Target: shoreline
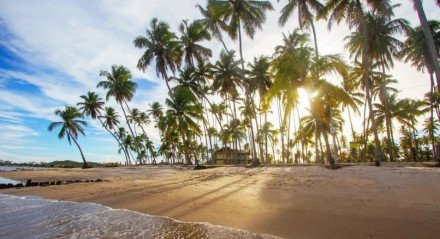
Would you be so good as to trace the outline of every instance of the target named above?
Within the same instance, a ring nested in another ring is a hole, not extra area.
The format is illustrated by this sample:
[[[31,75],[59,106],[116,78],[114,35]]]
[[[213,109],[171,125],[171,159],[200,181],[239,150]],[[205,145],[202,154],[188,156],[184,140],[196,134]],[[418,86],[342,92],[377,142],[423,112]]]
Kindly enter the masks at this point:
[[[81,183],[65,185],[0,190],[0,193],[15,195],[32,195],[50,199],[96,203],[116,209],[126,209],[153,215],[165,216],[188,222],[204,222],[287,238],[362,238],[366,237],[381,238],[432,238],[440,233],[440,224],[437,219],[440,212],[440,169],[424,167],[406,167],[388,166],[380,168],[356,165],[335,170],[329,170],[319,166],[269,167],[252,168],[234,167],[225,167],[194,171],[182,166],[146,166],[110,168],[74,169],[59,169],[24,171],[0,172],[0,177],[16,179],[76,179],[101,178],[108,181],[97,183]]]

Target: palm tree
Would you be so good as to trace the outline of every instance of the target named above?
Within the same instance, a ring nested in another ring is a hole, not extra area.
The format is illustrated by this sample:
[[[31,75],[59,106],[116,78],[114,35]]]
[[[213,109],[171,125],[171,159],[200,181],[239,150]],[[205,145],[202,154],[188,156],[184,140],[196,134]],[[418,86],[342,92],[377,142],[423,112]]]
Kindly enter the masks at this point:
[[[256,29],[262,29],[262,25],[266,19],[266,11],[273,10],[272,4],[268,1],[242,0],[219,0],[218,3],[226,7],[227,11],[225,15],[225,19],[229,20],[229,34],[232,39],[236,39],[238,35],[239,43],[239,48],[242,72],[242,79],[244,79],[244,71],[245,73],[244,63],[242,41],[242,27],[247,35],[252,39],[255,34]],[[253,150],[253,155],[254,163],[258,162],[256,151],[254,135],[253,124],[251,124],[251,131]],[[245,94],[249,99],[249,91],[245,83]]]
[[[203,110],[202,106],[198,103],[197,99],[189,89],[185,87],[176,87],[173,91],[169,93],[169,98],[166,99],[166,105],[168,106],[167,115],[170,115],[170,119],[168,131],[178,131],[183,140],[184,146],[185,159],[187,164],[192,164],[190,157],[189,151],[189,147],[192,135],[200,135],[201,131],[198,125],[195,120],[203,120],[203,116],[202,114]],[[196,165],[198,162],[196,159]]]
[[[106,98],[107,102],[111,97],[114,97],[116,101],[120,106],[122,110],[128,126],[133,138],[135,137],[135,135],[128,120],[126,112],[123,103],[129,109],[127,101],[131,101],[136,91],[137,84],[131,80],[132,76],[129,70],[122,66],[117,66],[113,65],[111,69],[111,72],[101,71],[100,76],[105,76],[107,79],[98,83],[97,87],[101,87],[107,90]]]
[[[413,0],[414,8],[417,11],[419,19],[424,36],[426,45],[429,50],[428,52],[428,56],[432,62],[434,71],[436,74],[437,83],[440,87],[440,65],[438,49],[438,45],[436,45],[436,43],[434,39],[434,34],[431,30],[430,28],[430,24],[427,19],[423,8],[422,1],[420,0]],[[440,92],[440,89],[437,90]]]
[[[115,110],[111,107],[107,107],[104,109],[104,113],[103,115],[98,117],[102,120],[102,123],[104,127],[110,131],[119,144],[121,149],[124,151],[124,154],[126,158],[126,165],[131,164],[130,156],[128,150],[127,152],[123,146],[123,143],[121,139],[122,139],[116,130],[116,128],[120,123],[119,119],[118,121],[119,116]]]
[[[388,1],[384,0],[374,1],[368,1],[364,4],[359,0],[329,0],[326,4],[322,14],[322,16],[326,16],[330,15],[329,20],[329,28],[335,20],[338,24],[345,18],[350,28],[356,27],[361,32],[363,37],[362,64],[363,72],[362,77],[365,87],[367,102],[369,109],[372,130],[374,133],[374,139],[375,147],[374,152],[376,165],[380,167],[380,162],[383,161],[383,154],[380,146],[380,142],[377,133],[376,124],[373,111],[372,97],[370,96],[371,84],[369,80],[370,58],[370,50],[369,45],[370,33],[367,22],[365,8],[369,7],[379,14],[389,12],[390,7]]]
[[[210,31],[213,37],[219,40],[222,44],[226,52],[228,52],[227,46],[224,42],[221,31],[227,31],[228,33],[229,29],[227,25],[223,20],[222,17],[225,15],[227,8],[223,7],[219,4],[217,4],[217,0],[207,0],[207,4],[205,9],[199,4],[196,5],[200,11],[204,19],[200,19],[200,20],[204,27]]]
[[[298,9],[298,20],[300,29],[302,30],[311,28],[313,35],[314,39],[315,51],[316,56],[319,56],[318,48],[316,32],[313,19],[314,17],[312,11],[314,11],[316,15],[320,15],[324,9],[324,5],[318,0],[288,0],[288,3],[283,7],[281,11],[281,15],[278,21],[281,26],[285,25],[295,10]],[[278,3],[281,0],[277,0]]]
[[[102,121],[102,115],[101,111],[103,110],[104,103],[100,97],[94,92],[89,92],[85,95],[80,96],[80,98],[84,101],[76,104],[81,107],[79,109],[84,115],[89,116],[93,119],[98,119],[103,127],[114,137],[118,144],[122,144],[121,143],[114,133],[110,130],[114,127],[111,125],[112,128],[108,128],[108,124],[104,124],[106,123]],[[126,161],[128,156],[126,153],[125,153]],[[112,108],[113,112],[110,112],[114,114],[114,110]],[[114,121],[109,123],[111,123],[111,124],[115,123]],[[106,107],[106,113],[108,109]]]
[[[426,69],[430,76],[431,90],[431,96],[433,96],[428,99],[431,103],[432,116],[435,104],[434,97],[439,91],[435,89],[434,74],[434,63],[429,56],[429,50],[425,40],[425,38],[422,27],[420,26],[410,30],[407,33],[407,38],[404,43],[404,46],[399,56],[404,59],[405,62],[411,62],[411,65],[415,67],[418,70],[423,72]],[[429,25],[430,29],[433,34],[437,50],[440,49],[440,21],[429,21]]]
[[[174,33],[170,31],[168,23],[160,21],[156,18],[153,18],[150,23],[150,29],[146,28],[146,36],[137,36],[134,41],[135,48],[145,48],[146,50],[139,60],[137,65],[139,69],[145,71],[150,64],[155,61],[157,77],[161,76],[164,79],[169,91],[172,91],[168,83],[168,70],[172,70],[173,75],[180,66],[182,55],[182,50],[177,37]]]
[[[134,108],[130,110],[129,109],[129,113],[127,117],[128,119],[128,123],[133,124],[133,130],[135,135],[137,136],[136,127],[137,124],[138,126],[140,112],[142,111],[138,110],[140,109]]]
[[[412,142],[416,152],[418,151],[417,132],[416,126],[418,122],[417,118],[421,116],[427,112],[426,107],[427,103],[423,101],[410,99],[406,98],[408,99],[404,99],[397,103],[398,110],[394,114],[397,121],[407,128],[411,134]],[[412,159],[416,160],[416,154],[414,154]]]
[[[194,69],[195,65],[194,60],[196,60],[198,64],[200,64],[209,59],[212,55],[212,51],[208,48],[204,47],[198,43],[202,41],[207,41],[211,40],[211,36],[208,30],[206,29],[201,21],[196,20],[192,22],[188,25],[188,21],[183,20],[179,27],[181,33],[180,42],[182,50],[184,60],[187,66]]]
[[[58,127],[62,127],[57,137],[60,139],[64,138],[65,135],[70,145],[72,139],[80,151],[83,162],[83,166],[87,168],[87,163],[82,150],[80,146],[77,141],[78,135],[79,134],[85,135],[84,131],[83,126],[87,126],[87,123],[83,120],[83,116],[76,107],[66,106],[65,110],[59,110],[59,109],[55,111],[55,115],[59,116],[61,119],[61,121],[52,122],[48,127],[49,132],[53,130]]]
[[[253,93],[258,92],[260,100],[260,106],[263,102],[262,101],[264,95],[273,84],[272,80],[272,76],[270,70],[270,65],[271,63],[268,57],[262,55],[258,58],[254,58],[253,63],[248,63],[247,79],[249,87],[249,92]],[[260,141],[260,155],[263,160],[263,154],[262,145]],[[254,117],[257,128],[257,132],[259,131],[258,122],[256,117]],[[265,114],[265,120],[267,123],[267,111]],[[267,157],[267,152],[266,155]]]

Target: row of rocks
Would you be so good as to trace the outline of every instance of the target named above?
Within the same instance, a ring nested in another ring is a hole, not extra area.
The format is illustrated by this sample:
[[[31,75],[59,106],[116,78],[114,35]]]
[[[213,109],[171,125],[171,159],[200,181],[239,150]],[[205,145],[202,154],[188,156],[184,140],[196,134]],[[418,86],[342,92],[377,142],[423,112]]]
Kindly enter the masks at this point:
[[[29,179],[23,184],[24,183],[19,183],[15,184],[9,183],[8,184],[0,183],[0,189],[15,188],[27,187],[40,186],[60,185],[64,184],[64,185],[68,184],[77,183],[84,183],[97,182],[101,182],[105,180],[100,179],[92,180],[94,179],[88,180],[79,180],[53,181],[45,181],[35,182],[30,179]]]

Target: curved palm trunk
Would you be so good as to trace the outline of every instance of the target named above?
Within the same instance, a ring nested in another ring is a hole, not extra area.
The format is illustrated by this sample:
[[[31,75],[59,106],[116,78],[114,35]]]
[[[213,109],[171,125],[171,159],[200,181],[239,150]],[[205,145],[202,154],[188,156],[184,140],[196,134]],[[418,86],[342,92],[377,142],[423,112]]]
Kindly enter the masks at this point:
[[[414,6],[417,12],[422,28],[425,38],[425,40],[429,50],[429,54],[431,59],[433,63],[434,69],[436,75],[437,85],[440,86],[440,66],[438,53],[434,42],[432,33],[428,23],[428,21],[425,14],[421,0],[413,0]],[[440,89],[437,89],[438,92],[440,92]]]
[[[129,121],[128,120],[125,110],[122,104],[122,102],[119,102],[121,107],[122,108],[125,119],[131,134],[132,134],[133,140],[136,136],[135,130],[134,132]],[[140,153],[138,148],[136,146],[136,152],[138,156],[137,158],[140,165],[141,163],[142,165],[142,163],[139,157],[139,153]],[[126,101],[124,99],[124,103],[129,111],[131,111]]]
[[[101,124],[114,138],[118,143],[121,148],[122,146],[123,151],[124,149],[124,153],[126,160],[127,164],[128,162],[127,153],[126,153],[124,148],[123,147],[122,143],[120,141],[113,132],[109,131],[111,130],[107,128],[101,119],[102,118],[97,117]],[[98,115],[101,116],[101,115],[102,114]]]
[[[127,115],[125,109],[122,104],[122,102],[119,102],[120,105],[127,123],[128,127],[133,138],[134,140],[135,136],[135,135],[132,128],[131,127],[130,123],[129,123]],[[127,104],[125,101],[124,103],[127,105]]]
[[[373,132],[375,148],[374,149],[375,162],[376,166],[380,166],[380,165],[383,160],[383,155],[377,131],[376,123],[374,115],[372,102],[372,98],[370,94],[371,88],[369,78],[369,70],[370,66],[369,61],[369,32],[367,24],[360,0],[357,0],[356,2],[359,13],[361,13],[361,19],[363,39],[363,52],[362,56],[363,74],[363,80],[365,85],[366,91],[367,101],[369,109],[369,113],[371,122],[371,127]]]
[[[72,138],[74,142],[78,148],[80,152],[83,162],[83,166],[87,166],[87,161],[86,163],[85,157],[82,150],[80,146],[73,135],[68,131],[66,132],[69,134],[70,138]]]

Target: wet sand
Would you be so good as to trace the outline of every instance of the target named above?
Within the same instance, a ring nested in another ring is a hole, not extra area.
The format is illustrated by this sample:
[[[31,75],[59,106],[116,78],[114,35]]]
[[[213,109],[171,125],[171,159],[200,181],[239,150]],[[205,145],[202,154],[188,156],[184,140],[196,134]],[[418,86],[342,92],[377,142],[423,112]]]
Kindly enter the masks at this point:
[[[335,170],[330,170],[320,166],[268,167],[253,168],[233,167],[217,168],[195,171],[185,167],[151,166],[110,168],[76,169],[57,169],[26,171],[0,172],[0,177],[22,180],[29,178],[36,181],[51,180],[102,179],[110,181],[95,183],[79,183],[67,185],[0,190],[0,193],[19,195],[33,195],[53,199],[82,202],[93,202],[112,207],[132,210],[154,215],[168,216],[185,221],[209,222],[215,224],[244,229],[254,232],[270,234],[286,238],[437,238],[440,234],[440,169],[423,167],[397,167],[389,165],[383,167],[361,166],[353,166]]]

